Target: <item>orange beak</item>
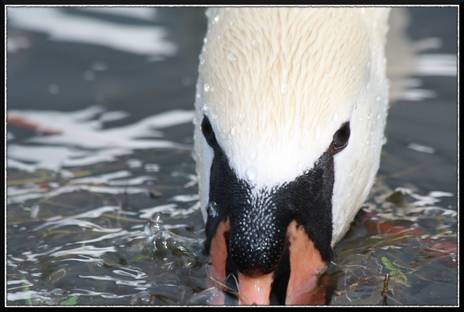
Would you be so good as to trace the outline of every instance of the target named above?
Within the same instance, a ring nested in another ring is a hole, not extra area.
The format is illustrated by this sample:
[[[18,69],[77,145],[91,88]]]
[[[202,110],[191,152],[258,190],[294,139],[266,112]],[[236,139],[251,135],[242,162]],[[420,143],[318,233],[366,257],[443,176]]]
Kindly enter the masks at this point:
[[[326,264],[322,259],[319,251],[315,248],[314,244],[302,227],[298,225],[296,221],[292,221],[287,228],[287,235],[290,269],[290,274],[287,286],[285,304],[290,305],[324,304],[325,296],[321,293],[321,289],[317,287],[319,276],[326,270]],[[274,278],[274,272],[253,276],[246,275],[238,272],[238,303],[242,305],[251,305],[253,304],[264,305],[270,304],[271,291]],[[215,286],[220,285],[224,285],[226,277],[227,248],[225,236],[230,229],[228,219],[220,223],[211,242],[210,251],[210,279],[216,282]],[[215,297],[214,304],[224,304],[224,296]]]

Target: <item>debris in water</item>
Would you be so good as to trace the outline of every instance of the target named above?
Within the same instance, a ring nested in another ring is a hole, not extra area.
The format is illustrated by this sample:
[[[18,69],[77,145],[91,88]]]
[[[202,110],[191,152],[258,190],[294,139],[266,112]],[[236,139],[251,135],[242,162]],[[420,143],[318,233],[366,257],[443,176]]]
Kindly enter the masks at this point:
[[[73,306],[77,304],[77,297],[73,296],[72,297],[68,297],[70,298],[64,300],[60,302],[60,305],[71,306]]]
[[[40,124],[29,119],[29,118],[14,114],[15,113],[8,113],[7,119],[7,123],[14,126],[25,129],[28,129],[39,133],[52,135],[53,134],[61,134],[62,132],[61,130],[50,128],[46,126]]]
[[[408,280],[405,274],[396,266],[385,256],[382,256],[381,259],[383,265],[385,269],[387,269],[394,280],[399,283],[404,285],[405,286],[410,287]]]
[[[153,189],[149,191],[149,196],[154,199],[156,199],[162,197],[163,195],[160,191]]]
[[[390,202],[395,205],[397,206],[404,207],[405,205],[405,199],[404,194],[400,191],[395,190],[395,191],[390,194],[386,199],[385,197],[385,201]]]
[[[386,305],[387,305],[387,299],[389,291],[389,277],[390,279],[389,273],[386,273],[385,276],[383,283],[383,288],[381,294],[383,298],[383,304]]]

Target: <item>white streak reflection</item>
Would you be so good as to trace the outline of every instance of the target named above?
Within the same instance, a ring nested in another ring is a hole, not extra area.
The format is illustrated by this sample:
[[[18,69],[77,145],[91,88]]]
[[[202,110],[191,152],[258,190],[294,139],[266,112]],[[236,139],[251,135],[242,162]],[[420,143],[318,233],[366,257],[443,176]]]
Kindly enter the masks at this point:
[[[34,124],[39,129],[52,124],[54,135],[32,137],[28,142],[35,143],[47,144],[47,146],[39,145],[26,145],[10,144],[8,150],[8,167],[28,170],[41,169],[58,170],[64,166],[80,166],[91,165],[107,161],[112,161],[120,156],[130,154],[133,149],[174,148],[190,148],[185,145],[163,140],[147,138],[158,137],[162,135],[157,129],[180,125],[191,121],[193,117],[193,111],[173,110],[145,118],[133,124],[106,129],[102,129],[103,123],[101,119],[96,119],[97,115],[103,112],[101,107],[93,106],[83,110],[74,112],[42,111],[17,111],[13,110],[8,112],[8,117],[23,120],[30,124]],[[26,164],[22,162],[28,162],[34,164]]]
[[[111,252],[116,252],[116,249],[113,247],[101,247],[87,246],[83,246],[77,248],[59,251],[50,254],[51,257],[59,257],[71,255],[77,255],[81,256],[84,255],[91,256],[97,258],[99,258],[106,253]]]
[[[77,16],[63,11],[58,8],[8,8],[8,21],[15,27],[21,29],[38,32],[43,32],[48,34],[51,40],[82,43],[107,47],[125,52],[146,55],[171,56],[176,53],[177,48],[173,43],[166,40],[167,32],[162,27],[150,25],[128,25],[96,19],[86,16]]]

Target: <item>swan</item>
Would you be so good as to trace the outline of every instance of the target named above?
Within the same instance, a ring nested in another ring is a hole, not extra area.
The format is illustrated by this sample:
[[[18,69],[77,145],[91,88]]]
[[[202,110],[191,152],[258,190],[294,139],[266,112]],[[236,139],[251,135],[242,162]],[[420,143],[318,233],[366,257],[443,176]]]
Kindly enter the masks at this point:
[[[369,192],[378,171],[388,108],[388,85],[385,54],[388,8],[284,7],[241,8],[211,8],[207,9],[208,27],[200,57],[196,90],[194,125],[194,156],[198,178],[201,208],[205,223],[205,250],[210,260],[210,276],[226,284],[231,277],[237,280],[240,304],[304,304],[310,302],[311,292],[333,256],[333,247],[345,234]]]

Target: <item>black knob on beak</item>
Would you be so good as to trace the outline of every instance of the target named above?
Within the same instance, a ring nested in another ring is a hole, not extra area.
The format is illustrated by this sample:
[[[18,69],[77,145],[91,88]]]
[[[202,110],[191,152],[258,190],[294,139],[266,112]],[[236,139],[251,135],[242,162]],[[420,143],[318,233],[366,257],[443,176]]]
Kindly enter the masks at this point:
[[[269,198],[260,198],[248,202],[251,204],[235,208],[230,215],[230,222],[229,251],[233,261],[239,271],[244,274],[251,275],[265,274],[274,271],[284,251],[286,236],[286,229],[290,221],[290,217],[288,213],[282,213],[283,208],[279,211],[277,205]],[[263,194],[263,196],[269,196],[269,194]]]

